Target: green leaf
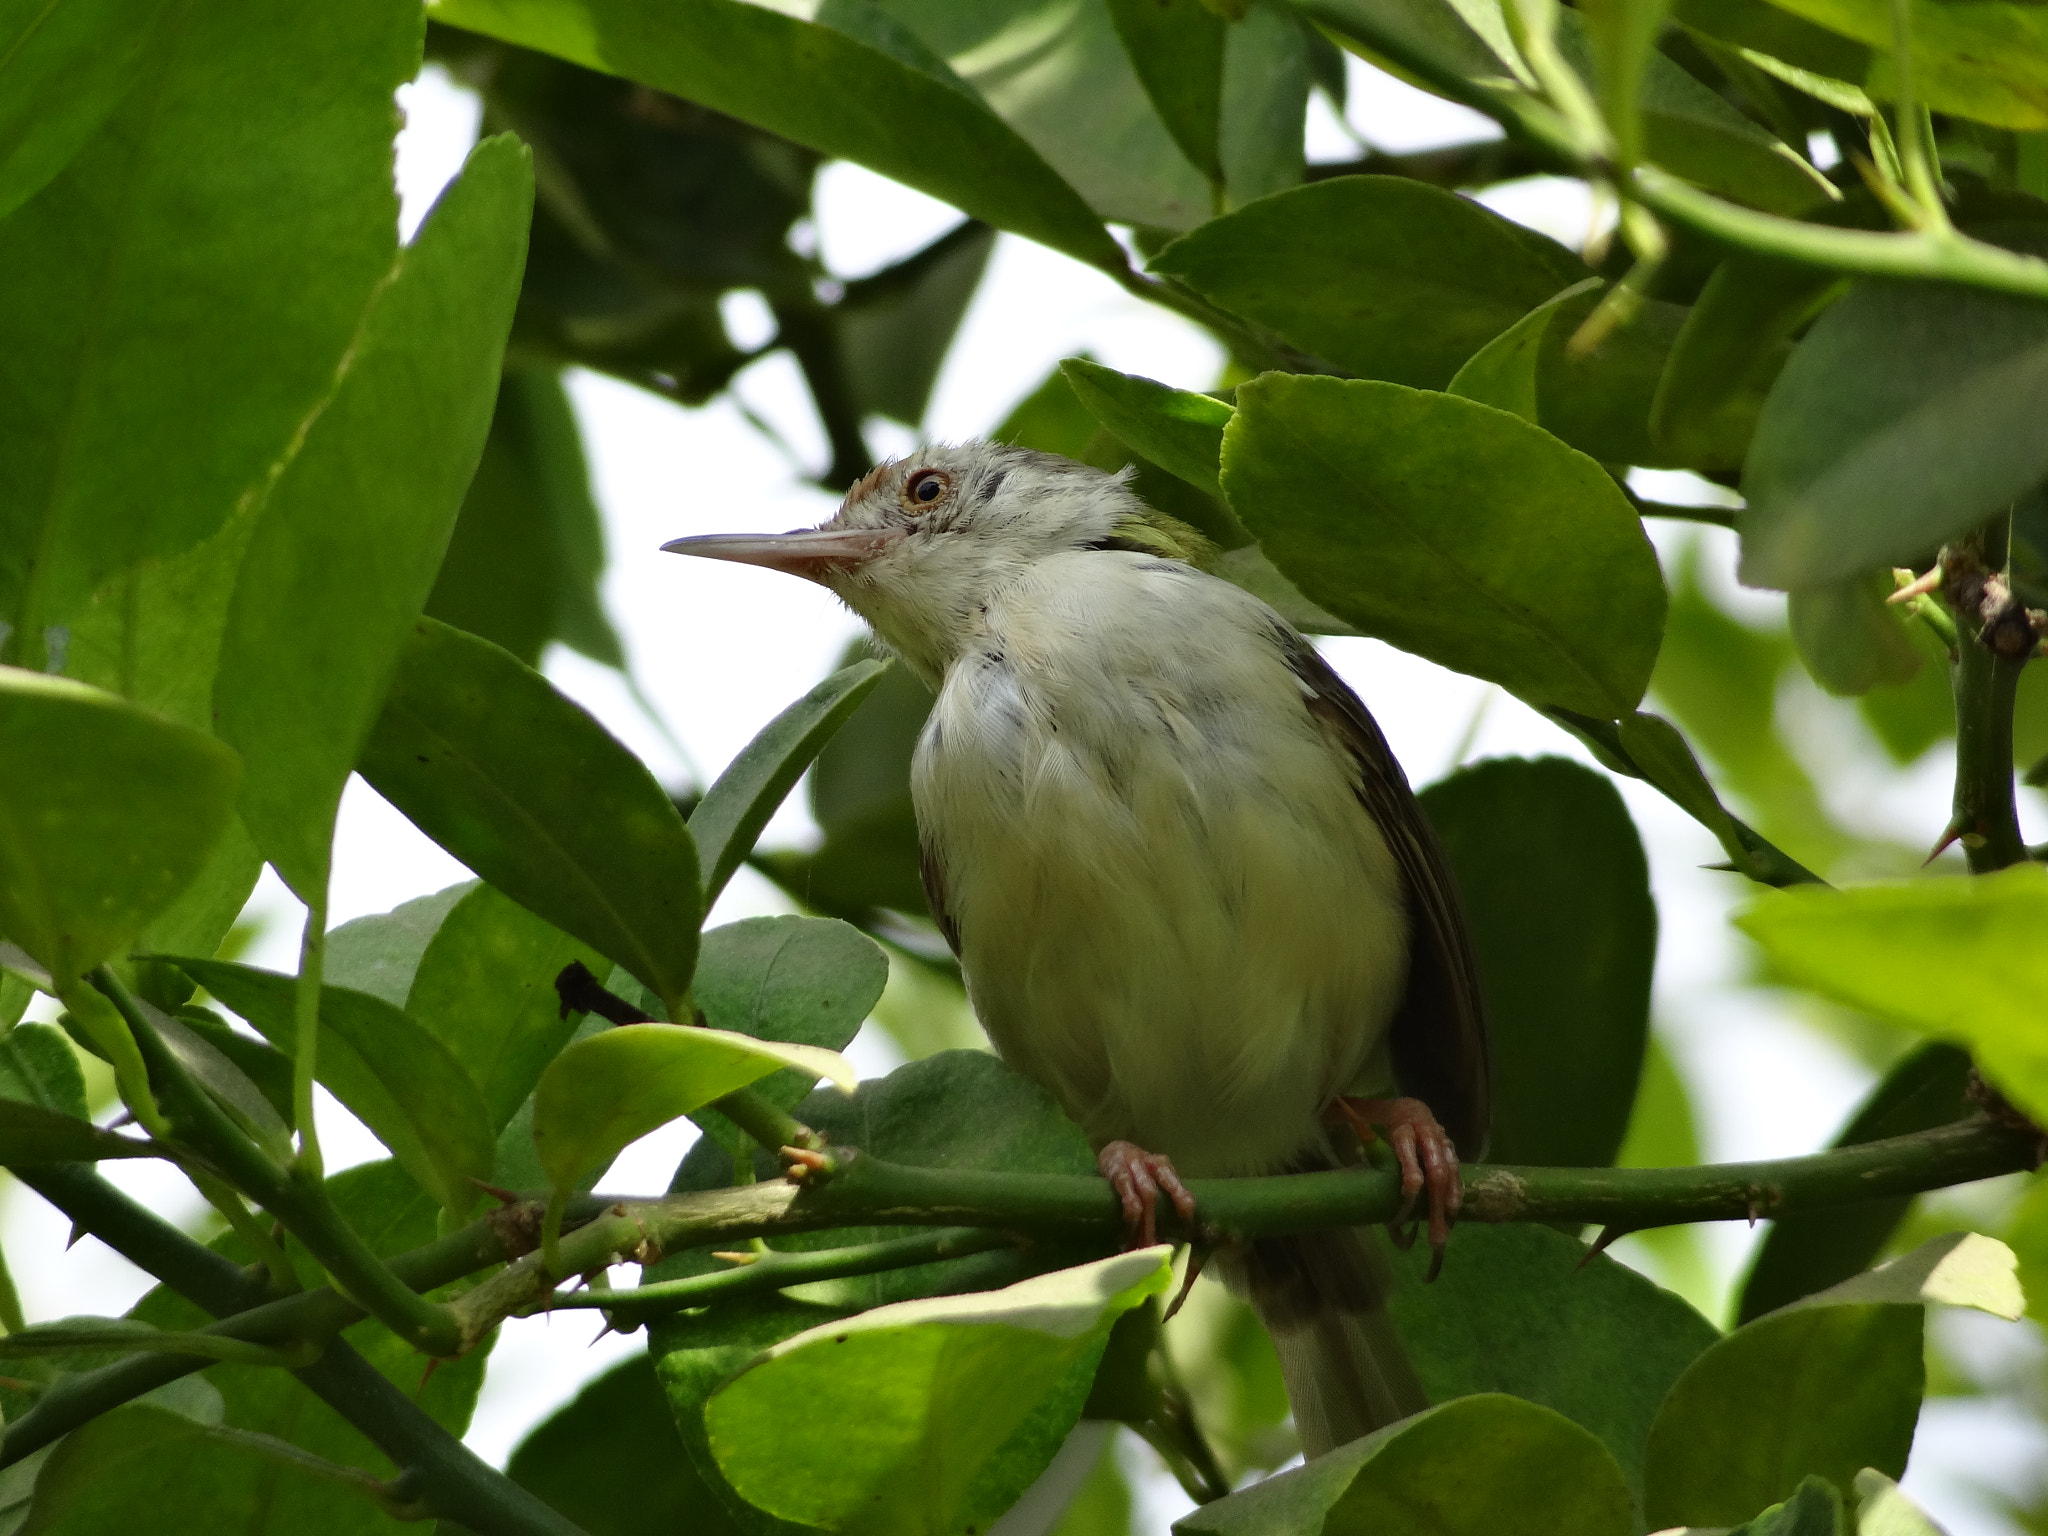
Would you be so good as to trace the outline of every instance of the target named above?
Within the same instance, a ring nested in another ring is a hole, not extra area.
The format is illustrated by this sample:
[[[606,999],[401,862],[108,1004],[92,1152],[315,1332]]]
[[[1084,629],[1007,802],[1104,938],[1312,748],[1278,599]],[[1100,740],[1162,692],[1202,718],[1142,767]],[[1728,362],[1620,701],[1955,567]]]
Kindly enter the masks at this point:
[[[2006,1232],[2006,1240],[2016,1255],[2018,1276],[2026,1299],[2028,1314],[2037,1320],[2048,1318],[2048,1181],[2035,1180],[2013,1210]]]
[[[373,0],[310,24],[302,11],[254,3],[170,3],[152,31],[146,5],[70,2],[10,9],[49,17],[14,63],[41,82],[0,77],[6,116],[28,130],[28,183],[55,165],[37,156],[58,149],[111,104],[114,110],[47,186],[0,226],[0,268],[9,274],[0,309],[0,620],[14,626],[6,657],[37,668],[94,589],[144,556],[173,556],[222,527],[243,497],[260,495],[269,470],[330,386],[366,301],[391,264],[397,207],[391,178],[392,92],[418,68],[418,10],[402,0]],[[117,106],[105,93],[133,71]]]
[[[536,1086],[533,1138],[543,1168],[557,1189],[569,1189],[581,1174],[609,1163],[623,1148],[649,1132],[786,1066],[830,1080],[851,1093],[858,1076],[836,1051],[755,1039],[728,1031],[668,1024],[636,1024],[616,1027],[569,1046],[548,1065]]]
[[[1914,95],[1926,106],[2007,128],[2029,130],[2048,128],[2048,21],[2031,5],[1988,0],[1961,6],[1919,0],[1909,5],[1907,24],[1912,42],[1912,83]],[[1890,98],[1896,89],[1892,8],[1885,0],[1772,0],[1783,9],[1868,46],[1876,54],[1865,83],[1872,95]]]
[[[1862,695],[1876,687],[1907,682],[1918,672],[1922,660],[1907,629],[1907,615],[1886,600],[1895,587],[1888,572],[1874,570],[1828,585],[1797,588],[1788,594],[1788,620],[1793,640],[1810,675],[1828,692],[1840,696]]]
[[[1923,1387],[1923,1312],[1918,1306],[1875,1303],[1859,1305],[1809,1305],[1773,1313],[1738,1329],[1703,1353],[1673,1386],[1652,1427],[1646,1461],[1646,1516],[1651,1527],[1739,1524],[1761,1508],[1791,1496],[1804,1478],[1818,1475],[1845,1489],[1859,1469],[1871,1465],[1895,1477],[1903,1470],[1913,1438]]]
[[[1152,260],[1151,269],[1178,280],[1218,305],[1275,332],[1296,347],[1360,376],[1440,390],[1468,357],[1538,304],[1589,274],[1583,263],[1562,247],[1454,194],[1407,178],[1347,175],[1262,198],[1177,240]]]
[[[0,1337],[0,1359],[26,1359],[55,1354],[84,1356],[99,1365],[137,1353],[176,1353],[241,1364],[276,1365],[284,1362],[278,1348],[196,1331],[166,1331],[132,1319],[89,1316],[76,1316],[40,1324]],[[310,1363],[302,1356],[298,1363]]]
[[[1109,0],[1108,8],[1117,33],[1153,107],[1184,156],[1214,184],[1225,180],[1218,143],[1222,111],[1226,25],[1221,15],[1198,0]]]
[[[1561,303],[1601,287],[1601,279],[1589,277],[1548,299],[1483,346],[1462,365],[1446,387],[1446,392],[1511,412],[1532,424],[1540,424],[1538,399],[1538,365],[1542,357],[1542,345]]]
[[[11,668],[0,668],[0,933],[21,946],[63,983],[117,954],[205,868],[230,819],[240,770],[235,753],[210,737],[84,685]]]
[[[624,650],[603,608],[599,586],[605,563],[604,528],[592,495],[577,424],[558,372],[520,366],[504,373],[488,437],[424,610],[431,616],[502,646],[531,667],[548,644],[557,639],[600,663],[623,668]]]
[[[720,1518],[714,1498],[694,1472],[648,1356],[641,1353],[613,1367],[586,1384],[572,1400],[538,1424],[516,1448],[506,1466],[506,1475],[545,1501],[591,1536],[646,1536],[649,1531],[687,1530],[695,1536],[726,1536],[736,1528]]]
[[[1107,431],[1161,467],[1212,496],[1222,496],[1219,474],[1224,429],[1234,413],[1231,406],[1210,396],[1172,388],[1143,377],[1120,373],[1083,358],[1070,358],[1059,367],[1077,399]],[[1134,0],[1139,5],[1150,5],[1153,0]]]
[[[1842,1496],[1834,1485],[1819,1477],[1808,1477],[1801,1482],[1790,1498],[1771,1507],[1739,1527],[1729,1536],[1841,1536],[1843,1515]]]
[[[1826,995],[1919,1032],[1967,1045],[1987,1078],[2030,1117],[2048,1120],[2048,1026],[2044,1026],[2039,1000],[2048,994],[2048,871],[2027,865],[1974,878],[1933,878],[1840,890],[1783,891],[1736,915],[1736,924],[1758,942],[1781,973]]]
[[[34,1105],[84,1121],[89,1118],[83,1075],[67,1035],[57,1026],[40,1022],[14,1025],[0,1040],[0,1099]]]
[[[764,826],[801,775],[886,670],[886,663],[864,660],[835,673],[782,712],[754,737],[709,789],[690,817],[689,828],[698,845],[704,905],[710,907],[747,854]]]
[[[1790,1215],[1776,1219],[1755,1254],[1739,1293],[1737,1321],[1746,1322],[1858,1273],[1875,1260],[1905,1217],[1910,1199],[1865,1202]],[[1830,1145],[1848,1146],[1933,1128],[1965,1117],[1970,1111],[1964,1096],[1971,1068],[1968,1053],[1952,1045],[1930,1041],[1902,1057],[1868,1095]]]
[[[166,0],[100,0],[67,4],[17,0],[0,19],[0,218],[4,218],[42,189],[82,147],[135,82]]]
[[[1404,1536],[1545,1536],[1568,1529],[1576,1536],[1624,1536],[1635,1529],[1628,1489],[1612,1459],[1594,1436],[1546,1408],[1509,1396],[1485,1393],[1442,1404],[1191,1513],[1173,1525],[1178,1536],[1371,1536],[1398,1531]]]
[[[1743,470],[1742,581],[1783,588],[1818,586],[1912,561],[1994,512],[2048,474],[2048,437],[2034,429],[2048,392],[2048,304],[1944,285],[1865,281],[1819,317],[1772,388]]]
[[[1657,916],[1641,841],[1614,785],[1605,776],[1562,758],[1493,760],[1459,772],[1423,791],[1421,802],[1444,844],[1465,903],[1488,1004],[1497,1091],[1488,1156],[1510,1164],[1589,1167],[1610,1164],[1624,1139],[1643,1061],[1657,938]]]
[[[842,298],[830,311],[848,387],[861,414],[879,413],[914,428],[921,422],[941,368],[995,246],[996,231],[971,220],[956,227],[919,252],[888,269],[847,284]]]
[[[1591,0],[1579,14],[1584,45],[1592,66],[1590,71],[1606,121],[1614,134],[1622,163],[1631,164],[1643,156],[1645,78],[1667,10],[1666,0]]]
[[[1080,195],[925,46],[877,10],[849,5],[828,8],[829,22],[814,23],[738,0],[708,0],[682,9],[653,0],[553,0],[536,6],[507,0],[436,0],[433,18],[644,83],[769,130],[827,155],[848,159],[938,198],[980,219],[1112,271],[1125,266],[1124,256]]]
[[[1856,1529],[1859,1536],[1944,1536],[1942,1530],[1916,1505],[1901,1492],[1893,1480],[1874,1470],[1866,1468],[1857,1473],[1852,1486],[1859,1502]]]
[[[477,881],[465,881],[408,901],[388,912],[356,918],[327,933],[323,977],[325,984],[371,994],[398,1008],[405,1008],[417,970],[429,944],[453,908],[480,885]]]
[[[2017,1257],[2005,1244],[1976,1232],[1952,1232],[1925,1242],[1916,1249],[1791,1304],[1786,1310],[1879,1304],[1911,1305],[1931,1303],[1970,1307],[2011,1321],[2024,1314],[2025,1298],[2017,1277]]]
[[[532,196],[530,156],[515,139],[501,135],[479,145],[366,310],[332,394],[277,479],[244,558],[222,645],[215,694],[218,730],[246,759],[240,811],[246,828],[286,883],[315,910],[324,908],[332,831],[343,787],[370,733],[411,626],[427,596],[488,427],[500,358],[518,289]]]
[[[1661,574],[1638,517],[1600,466],[1504,411],[1386,383],[1269,374],[1239,387],[1237,412],[1225,434],[1223,482],[1232,506],[1277,566],[1313,601],[1360,629],[1446,666],[1497,682],[1530,699],[1609,717],[1634,710],[1654,663],[1666,605]]]
[[[831,919],[783,916],[748,919],[706,932],[692,997],[711,1027],[764,1040],[841,1050],[850,1042],[882,995],[888,976],[888,961],[875,942],[847,923]],[[816,1074],[791,1070],[754,1084],[754,1091],[783,1107],[795,1104],[815,1087]],[[705,1112],[700,1122],[729,1146],[736,1145],[725,1118]]]
[[[406,1011],[447,1046],[479,1089],[492,1131],[502,1131],[535,1087],[545,1066],[567,1045],[577,1026],[576,1018],[563,1016],[553,981],[572,962],[597,970],[604,965],[597,952],[544,922],[489,885],[478,884],[447,912],[420,957],[406,1000]]]
[[[1673,1383],[1721,1335],[1686,1302],[1605,1255],[1590,1255],[1579,1239],[1540,1225],[1470,1225],[1458,1229],[1439,1279],[1426,1282],[1427,1254],[1397,1255],[1400,1282],[1389,1308],[1432,1402],[1483,1392],[1506,1392],[1556,1411],[1596,1435],[1615,1459],[1636,1501],[1642,1497],[1644,1456],[1653,1420]]]
[[[588,714],[500,648],[424,618],[415,627],[359,768],[364,777],[429,836],[529,911],[616,961],[651,987],[673,1011],[687,991],[698,945],[697,852],[669,797],[645,766]]]
[[[862,1530],[920,1532],[985,1525],[1008,1508],[1049,1461],[1078,1416],[1112,1323],[1127,1310],[1171,1285],[1170,1253],[1156,1247],[1025,1280],[994,1293],[899,1303],[809,1331],[772,1346],[761,1360],[715,1393],[705,1409],[710,1445],[725,1476],[743,1498],[784,1519],[837,1528],[857,1519]]]
[[[1846,285],[1832,273],[1740,256],[1719,263],[1684,319],[1665,362],[1650,410],[1649,431],[1659,448],[1681,462],[1705,462],[1728,438],[1728,413],[1753,419],[1754,406],[1784,366],[1792,336],[1845,290]]]
[[[257,1145],[281,1165],[290,1163],[293,1153],[287,1109],[280,1111],[256,1080],[208,1034],[202,1033],[186,1020],[158,1009],[140,998],[137,1005],[148,1015],[166,1049],[202,1088],[225,1109]]]
[[[1227,205],[1234,208],[1301,184],[1305,170],[1305,135],[1308,98],[1313,81],[1312,52],[1316,38],[1277,0],[1254,0],[1226,30],[1220,141]]]
[[[0,1117],[0,1166],[91,1161],[114,1158],[155,1157],[165,1155],[157,1148],[98,1128],[62,1110],[24,1102],[10,1102]]]
[[[334,986],[322,987],[317,1078],[389,1148],[402,1167],[445,1209],[458,1216],[474,1204],[480,1191],[472,1180],[490,1180],[494,1163],[494,1136],[478,1089],[451,1050],[402,1011],[376,997]],[[166,956],[288,1056],[296,1049],[294,1002],[297,978],[225,961]]]

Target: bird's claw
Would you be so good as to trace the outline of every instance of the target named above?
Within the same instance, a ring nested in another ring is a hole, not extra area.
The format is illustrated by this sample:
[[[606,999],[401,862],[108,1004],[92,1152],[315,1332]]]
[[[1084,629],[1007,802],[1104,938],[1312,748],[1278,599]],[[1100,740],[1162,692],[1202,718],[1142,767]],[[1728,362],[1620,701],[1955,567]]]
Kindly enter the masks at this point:
[[[1440,1271],[1450,1229],[1462,1205],[1462,1187],[1456,1150],[1449,1137],[1425,1104],[1411,1098],[1365,1099],[1339,1097],[1334,1108],[1366,1142],[1383,1130],[1401,1171],[1403,1199],[1392,1224],[1397,1233],[1412,1217],[1420,1197],[1427,1190],[1429,1206],[1427,1228],[1432,1257],[1428,1278],[1433,1280]]]
[[[1183,1185],[1168,1156],[1148,1152],[1128,1141],[1112,1141],[1100,1149],[1097,1156],[1098,1168],[1118,1195],[1125,1221],[1129,1246],[1150,1246],[1157,1241],[1157,1203],[1164,1191],[1184,1224],[1193,1230],[1196,1205],[1193,1195]]]

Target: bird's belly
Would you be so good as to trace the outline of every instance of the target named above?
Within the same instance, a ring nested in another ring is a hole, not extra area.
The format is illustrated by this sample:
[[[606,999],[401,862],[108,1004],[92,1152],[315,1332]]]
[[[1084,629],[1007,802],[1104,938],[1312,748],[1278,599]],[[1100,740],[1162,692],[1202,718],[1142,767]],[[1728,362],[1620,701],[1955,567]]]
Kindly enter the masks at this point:
[[[1305,732],[1249,730],[1243,739],[1188,741],[1186,731],[1121,722],[1112,747],[1091,748],[1086,729],[1041,730],[988,716],[985,699],[943,697],[915,777],[922,835],[941,866],[975,1010],[1006,1060],[1047,1086],[1096,1143],[1121,1138],[1169,1155],[1191,1175],[1268,1172],[1321,1145],[1318,1113],[1372,1063],[1405,980],[1406,922],[1392,862],[1334,756]]]

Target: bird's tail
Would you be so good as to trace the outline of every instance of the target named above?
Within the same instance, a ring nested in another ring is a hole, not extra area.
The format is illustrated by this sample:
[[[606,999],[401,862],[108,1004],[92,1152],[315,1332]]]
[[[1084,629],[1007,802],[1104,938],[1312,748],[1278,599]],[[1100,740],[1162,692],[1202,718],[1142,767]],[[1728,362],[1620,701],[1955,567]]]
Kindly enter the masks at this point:
[[[1392,1267],[1377,1231],[1352,1228],[1265,1241],[1221,1258],[1227,1281],[1249,1297],[1274,1342],[1305,1455],[1312,1458],[1431,1406],[1385,1307],[1393,1282]]]

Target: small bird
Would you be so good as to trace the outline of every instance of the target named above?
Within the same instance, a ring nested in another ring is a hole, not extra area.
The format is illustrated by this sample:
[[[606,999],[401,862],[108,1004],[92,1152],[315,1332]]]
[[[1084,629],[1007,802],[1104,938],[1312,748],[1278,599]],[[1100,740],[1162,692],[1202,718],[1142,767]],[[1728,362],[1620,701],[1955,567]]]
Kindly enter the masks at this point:
[[[1193,1231],[1195,1205],[1181,1179],[1320,1169],[1360,1161],[1362,1144],[1384,1133],[1400,1164],[1407,1211],[1424,1195],[1438,1261],[1459,1203],[1458,1152],[1480,1153],[1489,1117],[1489,1053],[1474,957],[1452,878],[1437,840],[1368,710],[1303,637],[1263,601],[1199,568],[1213,549],[1194,529],[1144,504],[1118,475],[1029,449],[971,441],[927,449],[869,472],[822,527],[783,534],[683,537],[664,550],[765,566],[826,585],[937,695],[911,768],[924,880],[932,913],[960,961],[974,1010],[1005,1060],[1046,1087],[1090,1138],[1135,1236],[1151,1242],[1162,1195]],[[1227,1279],[1250,1296],[1275,1340],[1298,1428],[1311,1457],[1429,1405],[1384,1314],[1390,1264],[1374,1232],[1336,1231],[1260,1242],[1217,1257]]]

